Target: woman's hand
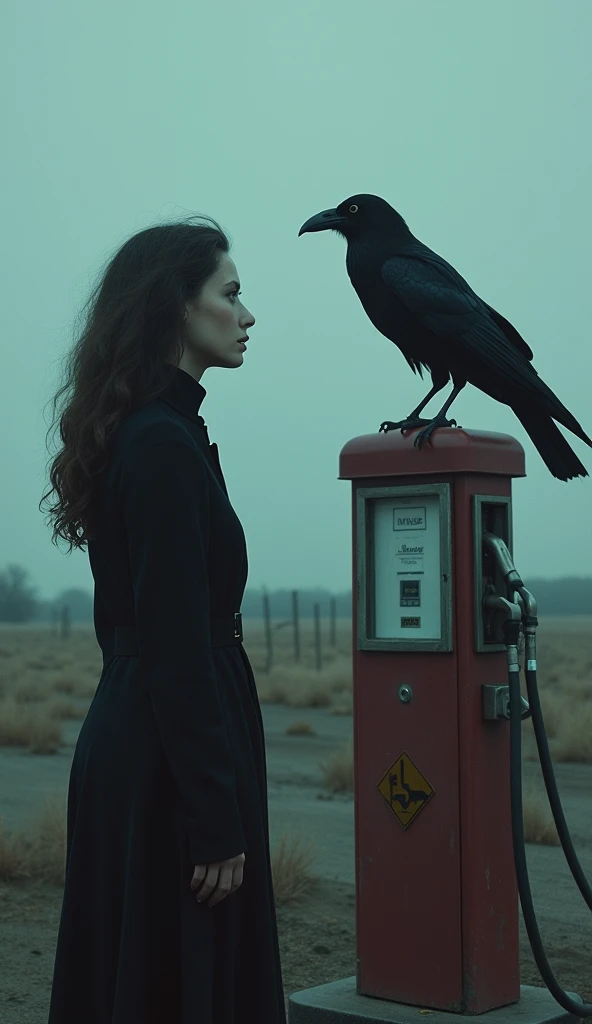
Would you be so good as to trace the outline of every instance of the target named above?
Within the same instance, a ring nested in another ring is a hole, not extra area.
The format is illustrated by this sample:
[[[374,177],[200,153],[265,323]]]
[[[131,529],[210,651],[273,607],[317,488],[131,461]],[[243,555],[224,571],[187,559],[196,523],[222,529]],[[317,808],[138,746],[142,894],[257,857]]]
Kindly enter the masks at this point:
[[[196,900],[202,903],[210,897],[207,906],[213,906],[241,886],[243,879],[243,868],[245,860],[245,853],[240,853],[235,857],[206,865],[196,865],[190,885],[192,890],[199,890]]]

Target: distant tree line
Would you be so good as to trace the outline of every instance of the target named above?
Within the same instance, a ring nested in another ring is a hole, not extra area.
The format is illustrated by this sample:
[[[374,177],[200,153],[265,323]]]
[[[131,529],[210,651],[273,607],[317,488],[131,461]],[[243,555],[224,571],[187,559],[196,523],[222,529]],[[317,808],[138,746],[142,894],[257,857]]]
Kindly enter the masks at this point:
[[[36,595],[38,588],[29,584],[29,572],[18,565],[12,564],[0,573],[0,623],[51,623],[67,609],[69,620],[72,624],[92,624],[93,610],[93,594],[84,588],[66,588],[52,600],[39,599]],[[532,591],[537,601],[540,616],[592,615],[592,577],[565,577],[558,579],[534,578],[525,580],[527,588]],[[263,597],[267,595],[271,616],[275,619],[288,620],[292,614],[292,588],[272,590],[247,588],[244,595],[241,609],[244,619],[263,618]],[[319,603],[322,617],[329,617],[330,601],[334,600],[336,618],[352,618],[352,590],[335,593],[325,588],[298,590],[299,615],[303,619],[313,619],[315,605]]]
[[[592,577],[563,577],[558,579],[534,578],[525,580],[525,586],[534,596],[537,602],[538,614],[544,616],[592,615]]]

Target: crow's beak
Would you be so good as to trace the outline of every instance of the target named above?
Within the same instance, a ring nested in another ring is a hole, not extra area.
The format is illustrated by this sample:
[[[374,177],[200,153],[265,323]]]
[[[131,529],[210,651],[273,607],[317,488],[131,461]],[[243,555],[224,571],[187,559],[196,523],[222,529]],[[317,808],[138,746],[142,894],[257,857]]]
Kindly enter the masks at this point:
[[[303,234],[309,232],[316,232],[331,229],[339,230],[346,222],[348,218],[338,215],[335,209],[330,209],[321,212],[312,217],[303,224],[299,230],[298,237]]]

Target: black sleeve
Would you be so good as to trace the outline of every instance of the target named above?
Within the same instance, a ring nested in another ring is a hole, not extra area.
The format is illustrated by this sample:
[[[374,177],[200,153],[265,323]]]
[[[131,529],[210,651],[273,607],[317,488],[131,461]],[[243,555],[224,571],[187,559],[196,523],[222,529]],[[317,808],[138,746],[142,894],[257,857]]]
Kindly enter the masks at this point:
[[[207,562],[209,531],[209,494],[207,472],[200,453],[181,440],[171,439],[152,443],[137,443],[128,450],[120,482],[120,501],[126,528],[139,650],[139,672],[150,694],[155,720],[165,754],[180,791],[192,863],[203,864],[230,858],[247,851],[236,795],[234,770],[217,683],[210,641],[210,601]]]

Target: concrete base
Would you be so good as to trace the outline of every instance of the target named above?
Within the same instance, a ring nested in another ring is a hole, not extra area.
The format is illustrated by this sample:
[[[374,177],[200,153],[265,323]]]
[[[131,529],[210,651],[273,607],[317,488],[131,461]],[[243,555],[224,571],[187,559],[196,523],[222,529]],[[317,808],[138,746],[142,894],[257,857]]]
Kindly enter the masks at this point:
[[[472,1017],[488,1024],[575,1024],[581,1019],[565,1011],[556,1001],[546,988],[530,986],[520,986],[520,1002],[475,1015],[460,1014],[408,1005],[356,994],[356,976],[292,993],[288,1000],[288,1024],[371,1024],[383,1022],[390,1024],[419,1024],[420,1019],[430,1024],[452,1024],[452,1019]],[[583,1002],[579,995],[569,992],[569,996],[576,1002]]]

